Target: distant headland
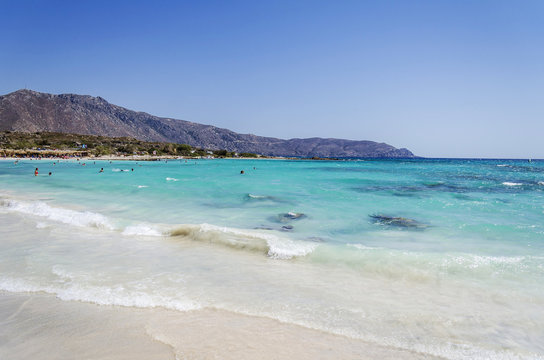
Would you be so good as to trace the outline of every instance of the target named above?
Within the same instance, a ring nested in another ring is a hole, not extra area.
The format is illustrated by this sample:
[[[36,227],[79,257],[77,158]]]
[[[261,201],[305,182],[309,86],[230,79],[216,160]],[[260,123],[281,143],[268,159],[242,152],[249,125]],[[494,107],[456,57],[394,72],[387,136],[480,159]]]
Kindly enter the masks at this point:
[[[43,132],[70,133],[74,134],[133,138],[141,141],[180,144],[187,144],[194,148],[220,150],[232,153],[251,153],[269,156],[332,158],[337,157],[400,158],[411,158],[415,155],[407,149],[398,149],[388,144],[365,140],[361,141],[328,138],[282,139],[237,133],[230,130],[183,120],[158,117],[142,112],[133,111],[110,103],[102,98],[85,95],[67,94],[56,95],[27,90],[19,90],[0,97],[0,131],[9,131],[30,133]]]

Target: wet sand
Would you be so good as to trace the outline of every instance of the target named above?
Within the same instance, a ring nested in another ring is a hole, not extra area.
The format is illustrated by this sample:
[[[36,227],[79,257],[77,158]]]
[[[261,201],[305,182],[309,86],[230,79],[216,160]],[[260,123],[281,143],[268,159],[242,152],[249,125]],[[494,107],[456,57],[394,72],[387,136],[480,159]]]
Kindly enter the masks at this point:
[[[427,355],[385,347],[265,318],[247,316],[220,310],[210,309],[182,312],[160,309],[141,309],[112,306],[101,306],[89,303],[59,300],[53,296],[44,294],[21,294],[0,292],[0,358],[13,360],[24,359],[112,359],[116,360],[165,359],[398,359],[434,359]]]

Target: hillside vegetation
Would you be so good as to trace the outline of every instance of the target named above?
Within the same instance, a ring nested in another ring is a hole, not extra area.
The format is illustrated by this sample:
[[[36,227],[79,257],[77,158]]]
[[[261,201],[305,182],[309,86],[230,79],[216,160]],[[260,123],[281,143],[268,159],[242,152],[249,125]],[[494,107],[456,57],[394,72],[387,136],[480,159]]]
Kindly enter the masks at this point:
[[[198,148],[185,144],[143,141],[128,137],[111,137],[50,132],[43,132],[29,133],[5,131],[0,133],[0,150],[3,154],[14,153],[45,153],[56,150],[62,152],[93,156],[114,155],[118,156],[125,155],[144,155],[197,157],[213,155],[215,157],[257,157],[258,155],[251,153],[245,153],[239,154],[225,150],[210,150]]]

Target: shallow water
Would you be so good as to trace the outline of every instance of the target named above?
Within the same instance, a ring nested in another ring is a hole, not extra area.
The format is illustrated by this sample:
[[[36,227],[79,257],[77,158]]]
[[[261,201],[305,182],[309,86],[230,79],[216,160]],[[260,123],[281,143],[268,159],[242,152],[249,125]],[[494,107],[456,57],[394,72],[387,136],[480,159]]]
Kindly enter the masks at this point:
[[[62,162],[24,160],[17,163],[0,160],[0,289],[11,292],[47,292],[61,299],[144,308],[159,307],[183,312],[194,309],[221,309],[242,314],[261,316],[387,346],[451,358],[542,358],[544,354],[544,221],[544,161],[484,160],[284,161],[276,160],[177,160],[154,162]],[[34,167],[39,167],[40,176],[33,177]]]

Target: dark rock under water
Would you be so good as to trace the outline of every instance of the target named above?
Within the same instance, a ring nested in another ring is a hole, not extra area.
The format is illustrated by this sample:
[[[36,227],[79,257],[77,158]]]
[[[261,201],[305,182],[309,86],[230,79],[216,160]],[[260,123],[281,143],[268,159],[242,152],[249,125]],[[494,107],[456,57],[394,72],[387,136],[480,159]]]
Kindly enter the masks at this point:
[[[428,225],[413,219],[402,217],[395,217],[386,215],[378,214],[368,215],[374,223],[382,225],[413,229],[424,229],[428,227]]]
[[[289,213],[283,213],[278,215],[277,218],[280,222],[287,222],[293,220],[298,220],[307,217],[305,214],[301,213],[287,212]]]
[[[280,232],[290,232],[294,230],[294,227],[291,225],[285,225],[280,228],[276,228],[267,226],[262,226],[254,227],[254,229],[259,230],[282,231]]]

